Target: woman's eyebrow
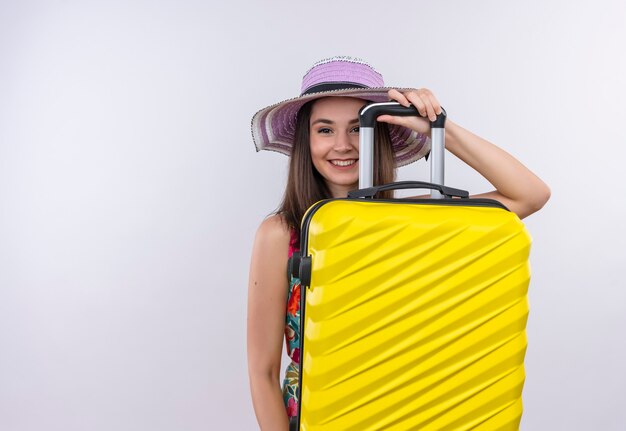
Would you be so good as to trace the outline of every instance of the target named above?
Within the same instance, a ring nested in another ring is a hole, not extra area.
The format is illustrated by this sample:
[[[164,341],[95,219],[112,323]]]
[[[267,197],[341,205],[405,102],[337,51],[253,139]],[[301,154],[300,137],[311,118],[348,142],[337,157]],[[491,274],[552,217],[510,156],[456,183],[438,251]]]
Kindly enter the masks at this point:
[[[317,119],[310,124],[313,125],[314,125],[318,123],[329,124],[334,124],[334,122],[330,120],[322,118],[318,119]]]
[[[318,123],[329,124],[334,124],[334,122],[333,121],[328,119],[320,118],[321,119],[317,119],[312,122],[311,125],[312,126]],[[359,122],[359,119],[357,118],[350,120],[348,124],[354,124]]]

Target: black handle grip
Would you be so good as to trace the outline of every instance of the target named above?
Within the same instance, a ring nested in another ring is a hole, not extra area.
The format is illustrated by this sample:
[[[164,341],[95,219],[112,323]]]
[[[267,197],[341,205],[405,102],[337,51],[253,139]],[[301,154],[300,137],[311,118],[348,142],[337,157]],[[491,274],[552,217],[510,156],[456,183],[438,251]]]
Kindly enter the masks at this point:
[[[359,112],[360,124],[361,127],[374,127],[376,123],[376,119],[381,115],[406,116],[415,116],[422,117],[415,106],[411,105],[408,108],[396,102],[385,102],[383,103],[378,103],[365,105]],[[442,112],[438,115],[436,120],[430,122],[431,128],[444,128],[446,116],[446,112],[442,107]]]
[[[411,189],[418,189],[422,188],[436,190],[445,196],[451,198],[453,197],[466,198],[470,197],[468,191],[453,188],[442,185],[418,181],[401,181],[383,185],[350,191],[348,194],[348,198],[372,198],[379,192],[390,190]]]
[[[288,260],[287,273],[287,277],[288,283],[292,277],[296,278],[300,277],[299,276],[301,257],[298,252],[294,252]]]

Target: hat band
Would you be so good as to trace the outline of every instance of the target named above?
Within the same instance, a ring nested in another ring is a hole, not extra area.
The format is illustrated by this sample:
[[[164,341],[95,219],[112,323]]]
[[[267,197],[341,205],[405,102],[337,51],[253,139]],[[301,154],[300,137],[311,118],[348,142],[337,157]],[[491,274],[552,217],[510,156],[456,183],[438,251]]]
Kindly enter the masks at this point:
[[[335,82],[333,83],[324,83],[315,85],[309,88],[304,92],[300,95],[303,96],[309,94],[321,92],[349,89],[360,88],[370,88],[366,86],[359,84],[347,82]]]

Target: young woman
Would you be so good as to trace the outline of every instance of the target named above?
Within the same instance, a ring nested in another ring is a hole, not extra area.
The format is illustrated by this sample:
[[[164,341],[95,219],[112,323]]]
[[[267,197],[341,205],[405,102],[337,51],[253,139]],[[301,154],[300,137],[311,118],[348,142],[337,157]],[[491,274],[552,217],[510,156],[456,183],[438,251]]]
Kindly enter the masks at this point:
[[[435,96],[427,89],[394,89],[385,87],[381,75],[362,61],[346,57],[336,57],[316,63],[304,76],[301,95],[259,111],[252,119],[252,131],[257,150],[266,149],[278,151],[290,155],[289,175],[283,201],[277,212],[262,222],[255,237],[250,271],[248,301],[248,335],[247,340],[249,373],[253,404],[261,430],[288,430],[290,417],[297,415],[297,389],[299,369],[300,282],[293,277],[288,284],[285,275],[288,258],[298,247],[300,221],[308,207],[319,200],[334,197],[346,197],[349,190],[358,188],[359,133],[358,111],[366,102],[394,100],[406,106],[413,104],[421,113],[433,121],[442,109]],[[445,127],[447,149],[481,174],[494,186],[495,190],[477,196],[498,200],[522,219],[543,207],[550,195],[549,188],[536,176],[508,153],[447,119]],[[421,158],[429,152],[429,120],[415,117],[396,117],[385,115],[378,118],[375,149],[375,184],[391,183],[395,177],[395,168]],[[281,388],[280,369],[283,335],[291,361]]]

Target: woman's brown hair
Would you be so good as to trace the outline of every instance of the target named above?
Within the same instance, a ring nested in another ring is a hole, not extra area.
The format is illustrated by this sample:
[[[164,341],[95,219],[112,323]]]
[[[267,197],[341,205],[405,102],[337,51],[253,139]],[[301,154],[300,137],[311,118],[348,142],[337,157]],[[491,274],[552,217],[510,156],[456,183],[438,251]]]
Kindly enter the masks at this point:
[[[309,207],[318,201],[332,197],[323,178],[313,165],[310,150],[310,117],[314,101],[307,102],[299,111],[297,117],[294,138],[294,143],[290,160],[287,183],[283,200],[277,212],[282,215],[290,228],[296,231],[299,237],[301,220]],[[395,181],[395,163],[388,129],[386,124],[378,122],[375,130],[374,161],[374,185],[384,184]],[[380,198],[393,198],[393,191],[379,193]]]

